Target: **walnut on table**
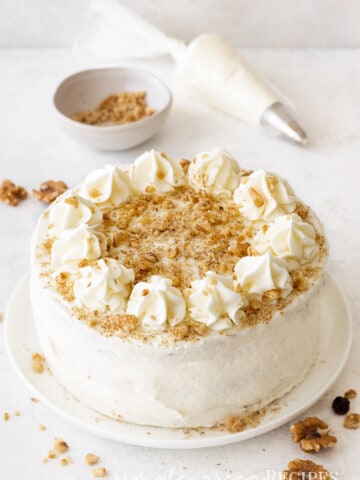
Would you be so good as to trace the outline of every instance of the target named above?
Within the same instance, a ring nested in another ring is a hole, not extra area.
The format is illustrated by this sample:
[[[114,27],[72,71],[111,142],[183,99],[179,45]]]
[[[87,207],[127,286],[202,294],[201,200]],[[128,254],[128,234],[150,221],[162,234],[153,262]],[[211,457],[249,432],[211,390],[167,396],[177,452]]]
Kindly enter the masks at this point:
[[[348,414],[345,418],[343,424],[345,428],[350,429],[356,429],[360,427],[360,414],[354,413],[350,414]]]
[[[15,185],[11,180],[5,179],[0,186],[0,200],[7,204],[11,206],[18,206],[19,202],[26,199],[28,195],[28,193],[24,187]]]
[[[321,465],[319,465],[309,460],[295,459],[288,463],[288,468],[282,472],[282,480],[303,480],[307,479],[316,480],[330,480],[330,473]]]
[[[323,449],[331,447],[335,445],[337,441],[337,437],[329,435],[329,429],[327,423],[316,417],[308,417],[294,424],[290,427],[290,431],[294,443],[299,443],[301,450],[307,453],[316,453]]]
[[[34,197],[41,201],[49,204],[53,202],[57,197],[63,193],[68,190],[68,186],[62,181],[47,180],[41,183],[39,190],[33,190]]]

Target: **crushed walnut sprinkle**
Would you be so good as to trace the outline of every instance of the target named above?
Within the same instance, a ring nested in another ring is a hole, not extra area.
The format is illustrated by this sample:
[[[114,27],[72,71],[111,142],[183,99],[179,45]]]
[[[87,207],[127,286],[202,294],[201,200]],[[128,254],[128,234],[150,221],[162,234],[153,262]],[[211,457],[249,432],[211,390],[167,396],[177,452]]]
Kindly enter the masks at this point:
[[[329,428],[326,422],[316,417],[308,417],[290,426],[290,431],[294,443],[299,443],[301,450],[307,453],[316,453],[323,449],[333,447],[337,442],[337,437],[329,435]]]
[[[137,92],[121,92],[117,94],[112,94],[104,99],[92,110],[83,111],[74,113],[71,117],[75,121],[89,125],[120,125],[134,122],[143,119],[152,115],[155,113],[155,109],[148,107],[146,100],[146,91],[139,91]]]
[[[89,465],[95,465],[100,459],[100,457],[94,454],[88,453],[85,457],[85,462]]]
[[[360,426],[360,414],[355,413],[351,413],[346,416],[343,422],[344,427],[348,429],[358,429]]]
[[[69,448],[66,442],[62,439],[55,439],[54,445],[54,449],[58,454],[62,454],[68,451]]]
[[[344,397],[348,399],[352,399],[356,397],[357,396],[357,392],[353,389],[351,389],[347,390],[344,394]]]
[[[106,468],[103,467],[99,467],[92,470],[92,473],[94,477],[103,477],[105,476],[107,472]]]
[[[67,184],[62,181],[47,180],[41,183],[39,190],[33,190],[33,196],[39,200],[45,203],[49,204],[53,202],[57,197],[63,193],[68,190]]]
[[[242,416],[230,416],[226,418],[225,423],[225,429],[231,433],[236,433],[241,432],[250,428],[254,428],[259,425],[261,420],[267,412],[267,408],[265,407],[248,415]]]
[[[288,463],[288,468],[282,472],[282,480],[330,480],[330,473],[321,465],[315,463],[309,460],[298,459],[294,459]]]
[[[27,198],[28,194],[25,188],[21,186],[18,186],[8,179],[5,179],[0,186],[0,200],[5,203],[11,206],[18,206],[19,202]]]
[[[35,373],[39,374],[43,373],[45,368],[44,365],[44,359],[42,355],[37,352],[36,352],[32,354],[32,368]]]

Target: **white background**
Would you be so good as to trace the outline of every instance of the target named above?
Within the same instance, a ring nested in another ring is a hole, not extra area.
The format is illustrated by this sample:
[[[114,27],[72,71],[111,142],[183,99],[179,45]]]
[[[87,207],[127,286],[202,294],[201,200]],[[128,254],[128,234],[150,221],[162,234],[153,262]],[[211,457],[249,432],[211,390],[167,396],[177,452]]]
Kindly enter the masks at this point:
[[[360,46],[360,2],[356,0],[123,0],[126,4],[161,28],[168,34],[189,41],[200,33],[216,31],[225,35],[235,45],[243,47],[341,47]],[[82,17],[91,0],[0,0],[0,46],[22,46],[49,47],[70,46],[74,36],[81,26]]]
[[[0,180],[8,177],[30,190],[46,179],[62,179],[72,187],[91,169],[113,162],[129,162],[145,149],[153,147],[177,156],[190,156],[199,151],[221,144],[237,157],[242,165],[251,168],[262,167],[283,174],[301,197],[315,209],[326,228],[331,250],[328,268],[348,298],[355,325],[354,345],[346,368],[334,386],[306,415],[318,415],[328,421],[338,438],[337,447],[315,456],[306,456],[291,442],[287,425],[261,437],[236,445],[197,451],[157,451],[123,445],[88,434],[60,419],[40,403],[34,404],[29,400],[32,395],[17,376],[9,360],[3,338],[4,322],[0,323],[0,480],[80,480],[93,478],[82,457],[89,451],[98,454],[109,471],[108,480],[266,480],[266,470],[281,471],[292,458],[306,457],[337,473],[338,480],[358,480],[360,468],[359,452],[360,432],[343,430],[341,420],[330,411],[332,398],[350,387],[360,391],[360,276],[360,193],[360,49],[333,48],[343,46],[359,46],[359,1],[264,0],[221,2],[199,0],[178,2],[158,0],[136,2],[136,7],[169,33],[189,39],[204,29],[221,30],[237,45],[266,47],[261,49],[242,50],[242,55],[293,100],[297,107],[300,120],[310,136],[310,145],[305,149],[265,136],[233,119],[187,99],[177,90],[172,63],[168,58],[136,63],[163,78],[174,93],[174,105],[163,131],[144,145],[121,154],[95,152],[75,143],[61,132],[54,116],[51,99],[57,84],[70,73],[91,66],[84,60],[73,57],[69,49],[51,47],[69,46],[79,26],[82,12],[88,2],[84,0],[0,0],[0,45],[25,47],[0,49]],[[0,311],[4,312],[12,291],[29,267],[29,242],[36,220],[44,207],[33,198],[14,209],[0,203]],[[69,444],[73,464],[61,468],[58,459],[43,465],[41,461],[51,447],[55,436],[62,436]],[[360,397],[353,401],[353,410],[360,413]],[[1,419],[5,410],[12,415],[7,423]],[[40,423],[48,428],[43,433],[37,429]],[[294,50],[290,48],[275,49],[274,47],[308,47]],[[16,409],[21,411],[20,417],[13,417]],[[319,50],[310,46],[328,47]]]

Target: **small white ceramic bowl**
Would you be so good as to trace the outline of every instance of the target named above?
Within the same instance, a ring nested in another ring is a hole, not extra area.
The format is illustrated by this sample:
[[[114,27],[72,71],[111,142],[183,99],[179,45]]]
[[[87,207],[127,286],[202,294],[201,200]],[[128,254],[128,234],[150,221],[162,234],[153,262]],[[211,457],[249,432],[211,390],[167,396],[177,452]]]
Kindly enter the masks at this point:
[[[172,101],[171,91],[154,75],[144,70],[128,67],[120,67],[118,68],[104,68],[81,71],[66,78],[58,87],[54,96],[54,104],[63,129],[69,136],[78,141],[100,150],[124,150],[143,143],[158,132],[168,115]],[[70,118],[75,112],[92,109],[102,100],[110,94],[126,91],[138,91],[145,90],[148,106],[157,110],[154,114],[147,118],[123,125],[100,126],[88,125],[75,121]]]

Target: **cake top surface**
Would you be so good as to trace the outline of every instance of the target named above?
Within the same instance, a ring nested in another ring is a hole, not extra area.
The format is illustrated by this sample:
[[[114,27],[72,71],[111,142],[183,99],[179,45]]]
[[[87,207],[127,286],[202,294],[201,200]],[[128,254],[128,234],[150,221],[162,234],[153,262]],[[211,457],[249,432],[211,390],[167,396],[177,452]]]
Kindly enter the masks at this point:
[[[298,199],[289,184],[280,176],[260,170],[252,171],[242,169],[234,158],[220,148],[198,154],[190,161],[183,159],[177,161],[166,154],[151,150],[140,156],[128,167],[114,165],[92,171],[80,185],[62,195],[41,217],[35,236],[34,259],[45,285],[60,296],[72,315],[107,336],[115,335],[145,341],[161,337],[162,341],[195,340],[208,334],[228,334],[248,326],[269,321],[275,312],[283,310],[299,295],[313,286],[321,277],[326,257],[326,242],[314,213]]]

